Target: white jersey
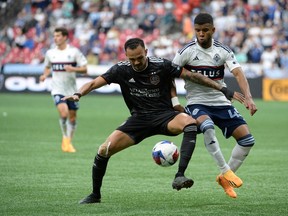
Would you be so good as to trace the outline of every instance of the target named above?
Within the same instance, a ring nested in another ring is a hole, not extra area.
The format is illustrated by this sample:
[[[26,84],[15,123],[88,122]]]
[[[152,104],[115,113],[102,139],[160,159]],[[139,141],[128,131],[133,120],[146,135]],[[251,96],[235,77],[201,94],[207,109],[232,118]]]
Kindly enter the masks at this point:
[[[71,95],[77,91],[76,80],[76,72],[66,72],[64,68],[65,65],[80,66],[87,65],[87,60],[83,54],[82,54],[78,48],[67,45],[67,47],[63,50],[58,49],[58,47],[52,48],[47,51],[45,57],[44,66],[47,67],[52,68],[52,81],[51,86],[52,90],[51,93],[52,95],[59,94],[66,96]]]
[[[224,82],[224,71],[226,65],[230,71],[240,66],[233,53],[231,49],[223,45],[219,41],[212,40],[212,46],[207,49],[202,48],[197,42],[197,39],[195,39],[178,51],[173,60],[173,63],[184,67],[190,71],[194,73],[200,73],[208,77],[226,87],[226,85]],[[231,103],[220,91],[198,84],[189,81],[185,81],[186,97],[187,101],[187,105],[194,104],[201,104],[211,106],[231,105]]]

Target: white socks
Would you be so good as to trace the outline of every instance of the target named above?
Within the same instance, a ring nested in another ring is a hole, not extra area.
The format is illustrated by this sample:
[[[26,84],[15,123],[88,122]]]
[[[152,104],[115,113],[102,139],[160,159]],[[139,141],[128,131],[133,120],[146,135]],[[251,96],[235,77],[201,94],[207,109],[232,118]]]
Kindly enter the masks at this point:
[[[67,124],[67,134],[69,138],[70,136],[71,140],[73,136],[76,128],[76,121],[75,123],[71,123],[68,119]]]
[[[245,159],[249,153],[252,147],[253,146],[245,147],[241,146],[237,144],[236,145],[233,149],[231,155],[231,157],[228,163],[230,167],[233,172],[236,172],[238,169],[242,164]]]
[[[64,137],[68,137],[72,139],[73,136],[76,128],[76,123],[71,123],[70,121],[65,118],[60,118],[59,121],[60,126],[62,133],[62,134]]]
[[[67,137],[68,136],[67,131],[67,123],[66,125],[67,118],[60,118],[59,121],[60,126],[62,133],[63,137]]]

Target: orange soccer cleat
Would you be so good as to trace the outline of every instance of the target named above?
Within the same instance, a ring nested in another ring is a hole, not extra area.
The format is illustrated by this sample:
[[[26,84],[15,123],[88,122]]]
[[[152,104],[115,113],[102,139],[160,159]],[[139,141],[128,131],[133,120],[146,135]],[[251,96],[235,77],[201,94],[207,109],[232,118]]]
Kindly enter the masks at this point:
[[[61,148],[62,146],[62,151],[65,152],[72,153],[76,152],[75,148],[73,146],[70,141],[71,141],[70,138],[66,137],[63,137],[62,141],[62,145]]]
[[[229,183],[233,188],[237,188],[241,187],[243,183],[241,179],[231,170],[229,170],[223,174],[223,176]]]
[[[228,180],[224,178],[222,174],[218,175],[216,178],[216,182],[218,182],[218,183],[224,190],[227,195],[232,198],[237,198],[237,196],[236,192],[235,192],[233,187],[229,184]]]

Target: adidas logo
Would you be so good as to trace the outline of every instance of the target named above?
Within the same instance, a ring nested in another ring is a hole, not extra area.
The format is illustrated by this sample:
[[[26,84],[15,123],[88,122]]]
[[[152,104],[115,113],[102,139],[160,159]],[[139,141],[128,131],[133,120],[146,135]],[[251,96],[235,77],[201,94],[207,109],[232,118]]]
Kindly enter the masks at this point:
[[[194,62],[194,60],[198,60],[200,59],[196,56],[193,60]]]
[[[135,83],[135,82],[134,78],[132,78],[127,82],[134,83]]]

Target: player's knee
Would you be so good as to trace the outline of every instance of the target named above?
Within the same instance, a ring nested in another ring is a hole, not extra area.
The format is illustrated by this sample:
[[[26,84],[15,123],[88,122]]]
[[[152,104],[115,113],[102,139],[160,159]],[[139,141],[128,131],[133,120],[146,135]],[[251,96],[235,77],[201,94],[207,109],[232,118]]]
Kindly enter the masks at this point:
[[[182,113],[178,115],[181,117],[181,121],[185,124],[184,125],[196,124],[196,120],[191,116],[185,113]]]
[[[98,150],[98,154],[103,157],[110,157],[110,150],[111,152],[110,146],[111,142],[107,142],[107,141],[101,145],[100,146]]]
[[[71,124],[76,124],[76,117],[69,117],[69,120]]]
[[[255,142],[255,140],[252,134],[248,134],[244,136],[237,140],[237,143],[241,146],[246,147],[250,147],[254,146]]]
[[[214,131],[214,122],[209,118],[208,118],[199,125],[199,128],[203,134],[204,133],[209,129],[213,129],[208,131]]]
[[[187,121],[187,125],[189,124],[192,125],[190,124],[195,124],[195,126],[197,122],[194,118],[190,117]]]

